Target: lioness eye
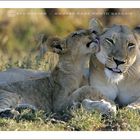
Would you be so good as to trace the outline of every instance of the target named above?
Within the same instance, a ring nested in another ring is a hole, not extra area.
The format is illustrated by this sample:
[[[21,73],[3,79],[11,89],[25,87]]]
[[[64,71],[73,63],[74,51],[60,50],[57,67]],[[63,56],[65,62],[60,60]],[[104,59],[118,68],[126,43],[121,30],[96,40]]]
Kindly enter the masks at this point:
[[[131,49],[135,47],[135,44],[133,43],[129,43],[128,46],[129,49]]]
[[[114,44],[114,41],[112,39],[108,38],[105,39],[107,43],[108,42],[110,44]]]

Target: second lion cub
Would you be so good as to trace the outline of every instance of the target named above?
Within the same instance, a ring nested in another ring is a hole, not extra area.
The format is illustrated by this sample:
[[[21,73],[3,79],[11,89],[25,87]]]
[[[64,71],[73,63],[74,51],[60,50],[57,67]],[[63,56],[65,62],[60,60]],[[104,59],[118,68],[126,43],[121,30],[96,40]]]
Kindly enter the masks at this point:
[[[0,112],[5,113],[9,110],[15,109],[21,107],[27,107],[40,109],[44,110],[48,112],[57,112],[61,111],[69,106],[69,102],[72,102],[70,97],[76,89],[80,88],[83,76],[83,71],[85,63],[89,59],[91,54],[96,52],[100,49],[98,47],[98,43],[96,40],[96,36],[91,29],[87,30],[82,30],[74,32],[69,35],[63,39],[52,37],[48,38],[44,43],[43,41],[43,46],[49,51],[59,54],[59,62],[51,73],[51,74],[38,79],[29,79],[21,81],[19,79],[20,75],[25,70],[16,70],[16,74],[14,76],[15,78],[17,73],[19,80],[10,80],[5,82],[3,81],[0,85]],[[4,72],[8,74],[10,71]],[[12,75],[12,71],[10,74]]]

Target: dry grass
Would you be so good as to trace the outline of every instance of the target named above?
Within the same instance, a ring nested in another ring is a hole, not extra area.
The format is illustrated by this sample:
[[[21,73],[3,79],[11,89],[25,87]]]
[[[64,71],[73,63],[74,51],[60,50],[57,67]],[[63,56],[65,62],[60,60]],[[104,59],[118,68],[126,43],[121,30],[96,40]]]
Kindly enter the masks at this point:
[[[139,131],[140,129],[140,120],[139,113],[135,111],[131,111],[126,109],[119,110],[116,116],[106,117],[102,117],[102,115],[98,112],[89,112],[85,111],[82,107],[80,109],[73,111],[71,115],[65,114],[64,113],[62,117],[61,115],[61,120],[55,117],[52,117],[55,115],[46,116],[45,112],[41,111],[34,113],[27,111],[22,112],[17,118],[13,119],[8,119],[0,118],[0,130],[3,131]]]

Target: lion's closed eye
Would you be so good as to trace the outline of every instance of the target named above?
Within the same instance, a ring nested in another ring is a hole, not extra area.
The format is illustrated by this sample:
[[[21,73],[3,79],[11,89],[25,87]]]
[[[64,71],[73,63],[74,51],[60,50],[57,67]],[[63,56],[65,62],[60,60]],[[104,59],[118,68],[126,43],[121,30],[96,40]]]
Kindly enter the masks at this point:
[[[106,38],[105,37],[105,41],[111,45],[114,45],[115,44],[113,40],[114,39]]]
[[[135,44],[130,42],[129,44],[128,42],[128,49],[131,50],[135,48]]]

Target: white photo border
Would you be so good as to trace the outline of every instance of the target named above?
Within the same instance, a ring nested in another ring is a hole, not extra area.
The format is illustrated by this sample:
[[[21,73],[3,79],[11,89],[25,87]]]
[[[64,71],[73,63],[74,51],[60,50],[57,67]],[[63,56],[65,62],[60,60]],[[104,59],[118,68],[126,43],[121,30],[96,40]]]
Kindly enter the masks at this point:
[[[39,1],[41,0],[37,1],[22,1],[18,0],[20,1],[0,1],[0,8],[140,8],[140,1],[120,1],[122,2],[118,1],[87,1],[89,0],[85,1],[68,1],[70,0],[62,1]]]

